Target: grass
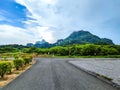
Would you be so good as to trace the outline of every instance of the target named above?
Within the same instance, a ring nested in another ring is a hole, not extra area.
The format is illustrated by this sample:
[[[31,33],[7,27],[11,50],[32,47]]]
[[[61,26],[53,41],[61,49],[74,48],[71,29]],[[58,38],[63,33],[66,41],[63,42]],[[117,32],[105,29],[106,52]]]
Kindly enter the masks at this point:
[[[9,62],[13,63],[13,61],[11,60],[0,60],[0,62]]]
[[[120,58],[120,55],[112,55],[100,56],[63,56],[53,55],[49,55],[45,54],[43,55],[38,55],[38,57],[49,58]]]

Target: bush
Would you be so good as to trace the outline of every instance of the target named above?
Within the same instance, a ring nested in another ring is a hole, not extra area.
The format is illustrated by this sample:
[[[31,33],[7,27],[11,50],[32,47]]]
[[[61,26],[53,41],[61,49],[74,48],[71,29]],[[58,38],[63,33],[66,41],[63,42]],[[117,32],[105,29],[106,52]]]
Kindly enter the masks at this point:
[[[24,66],[24,60],[20,59],[16,59],[12,62],[14,62],[14,67],[15,65],[16,70],[18,70]]]
[[[24,57],[23,59],[25,63],[25,65],[30,64],[28,63],[32,62],[32,57],[28,56],[30,57]]]
[[[9,68],[10,63],[6,62],[0,62],[0,75],[3,79],[4,77],[4,76],[7,72],[7,70],[11,71],[11,68]]]
[[[82,55],[85,56],[89,55],[92,56],[96,55],[97,50],[96,46],[97,47],[96,45],[92,44],[87,44],[84,46],[83,47],[81,50]]]
[[[7,62],[8,66],[7,71],[7,73],[11,74],[13,65],[12,64],[11,62]]]

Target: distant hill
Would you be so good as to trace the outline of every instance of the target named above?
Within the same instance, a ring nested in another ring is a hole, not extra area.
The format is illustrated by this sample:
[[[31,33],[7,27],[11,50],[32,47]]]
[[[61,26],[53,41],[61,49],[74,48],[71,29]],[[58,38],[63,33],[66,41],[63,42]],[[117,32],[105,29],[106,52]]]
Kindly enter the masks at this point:
[[[86,43],[92,44],[96,44],[105,45],[109,44],[113,45],[114,44],[112,40],[105,38],[101,38],[97,36],[92,34],[93,33],[87,32],[89,31],[79,30],[81,31],[76,31],[70,34],[67,38],[58,40],[56,43],[52,44],[51,44],[47,42],[43,39],[42,41],[37,41],[35,44],[29,43],[26,45],[29,47],[33,46],[38,47],[44,48],[48,47],[59,46],[67,45],[76,44],[88,44]]]
[[[33,47],[31,46],[42,48],[52,47],[52,44],[51,44],[47,42],[43,39],[44,40],[38,41],[37,40],[35,44],[31,43],[27,43],[27,45],[25,46],[29,47]]]
[[[105,38],[101,38],[95,35],[94,35],[87,31],[79,30],[81,31],[76,31],[70,34],[67,38],[59,40],[54,44],[58,45],[62,45],[75,44],[84,44],[88,43],[93,44],[105,44],[103,45],[108,44],[114,44],[112,40]]]

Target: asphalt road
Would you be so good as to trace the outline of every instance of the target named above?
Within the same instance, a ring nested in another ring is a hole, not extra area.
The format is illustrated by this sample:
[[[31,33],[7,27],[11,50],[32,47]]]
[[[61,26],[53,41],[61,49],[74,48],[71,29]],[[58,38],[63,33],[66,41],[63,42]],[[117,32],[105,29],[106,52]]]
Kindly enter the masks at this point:
[[[119,90],[114,87],[100,80],[93,76],[86,73],[87,72],[82,71],[67,63],[66,61],[71,59],[58,59],[38,58],[37,61],[37,63],[31,68],[21,75],[16,79],[5,87],[0,90]]]

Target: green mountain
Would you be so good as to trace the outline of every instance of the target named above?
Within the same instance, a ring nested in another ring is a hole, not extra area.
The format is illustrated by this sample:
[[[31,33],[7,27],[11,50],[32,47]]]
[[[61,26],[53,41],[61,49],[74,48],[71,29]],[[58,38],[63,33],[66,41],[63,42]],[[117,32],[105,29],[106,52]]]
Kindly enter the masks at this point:
[[[114,44],[112,41],[112,40],[105,38],[101,38],[95,35],[94,35],[87,31],[79,30],[81,31],[76,31],[69,35],[67,38],[59,40],[54,44],[57,45],[62,45],[75,44],[84,44],[88,43],[93,44],[104,44],[102,45],[110,44]]]
[[[101,38],[95,35],[94,35],[91,33],[87,31],[79,30],[81,31],[76,31],[70,34],[67,38],[58,40],[56,43],[52,44],[49,43],[44,40],[40,41],[38,41],[34,44],[30,43],[27,44],[27,47],[32,47],[33,46],[42,48],[46,48],[56,46],[70,45],[73,44],[88,44],[86,43],[91,44],[96,44],[103,45],[112,44],[113,46],[114,42],[113,44],[112,40],[105,38]]]

